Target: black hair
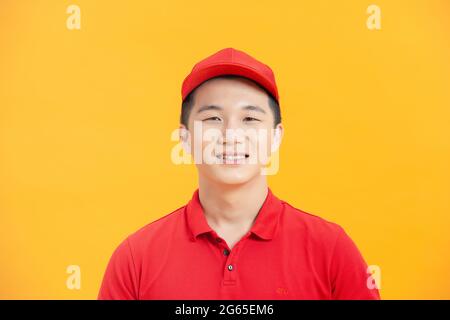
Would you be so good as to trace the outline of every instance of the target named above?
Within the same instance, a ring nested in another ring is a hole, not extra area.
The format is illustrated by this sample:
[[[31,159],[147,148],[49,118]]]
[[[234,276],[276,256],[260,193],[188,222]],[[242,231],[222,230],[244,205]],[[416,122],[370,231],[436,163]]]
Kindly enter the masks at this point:
[[[248,78],[237,75],[222,75],[207,80],[207,81],[213,79],[219,78],[230,79],[241,78],[249,80],[256,84],[268,94],[268,99],[269,99],[268,103],[274,117],[274,128],[281,122],[281,114],[279,104],[269,91],[263,87],[258,83]],[[194,104],[194,98],[195,92],[198,87],[197,87],[188,94],[182,103],[180,119],[180,123],[187,127],[188,127],[188,121],[190,113]]]

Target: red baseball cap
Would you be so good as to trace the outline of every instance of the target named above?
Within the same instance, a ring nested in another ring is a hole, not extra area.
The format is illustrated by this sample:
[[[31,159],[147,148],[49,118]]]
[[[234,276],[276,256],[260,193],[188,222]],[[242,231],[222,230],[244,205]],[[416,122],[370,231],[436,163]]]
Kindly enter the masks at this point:
[[[189,75],[184,79],[181,92],[183,101],[191,91],[207,80],[222,75],[236,75],[245,77],[254,81],[264,87],[279,103],[279,97],[274,74],[271,68],[265,64],[259,61],[242,51],[231,48],[225,48],[221,50],[195,64]]]

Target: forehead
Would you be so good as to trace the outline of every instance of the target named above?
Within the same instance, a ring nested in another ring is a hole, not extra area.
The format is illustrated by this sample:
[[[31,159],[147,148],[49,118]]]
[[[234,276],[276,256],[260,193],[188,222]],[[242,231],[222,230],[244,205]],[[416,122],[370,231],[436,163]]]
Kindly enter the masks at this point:
[[[241,105],[257,105],[263,108],[269,108],[268,101],[268,93],[258,85],[249,79],[241,78],[214,78],[205,82],[198,87],[195,92],[195,103],[194,110],[206,104],[211,104],[218,105],[224,108],[228,107],[237,107]]]

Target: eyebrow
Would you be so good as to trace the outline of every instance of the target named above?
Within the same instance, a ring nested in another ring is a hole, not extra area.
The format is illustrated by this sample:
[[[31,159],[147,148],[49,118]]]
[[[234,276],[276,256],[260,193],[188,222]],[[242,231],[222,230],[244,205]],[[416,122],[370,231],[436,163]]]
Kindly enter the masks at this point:
[[[199,113],[209,110],[223,110],[223,108],[219,106],[213,105],[207,105],[200,107],[197,112],[198,113]]]
[[[243,109],[248,110],[260,112],[264,114],[266,114],[266,111],[262,108],[258,106],[248,105],[246,106],[244,106]]]
[[[215,105],[207,105],[200,107],[197,112],[198,113],[200,113],[209,110],[223,110],[223,108],[219,106]],[[245,105],[247,106],[243,106],[242,109],[247,110],[255,111],[260,112],[264,114],[266,114],[266,111],[262,108],[258,106],[250,105]]]

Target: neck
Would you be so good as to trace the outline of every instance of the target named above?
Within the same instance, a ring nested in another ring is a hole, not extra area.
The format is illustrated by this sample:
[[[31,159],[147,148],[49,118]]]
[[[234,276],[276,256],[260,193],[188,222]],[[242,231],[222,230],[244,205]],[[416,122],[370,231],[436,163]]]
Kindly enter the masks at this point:
[[[236,228],[244,230],[249,230],[265,200],[268,192],[268,187],[266,177],[261,174],[253,179],[243,184],[235,185],[227,185],[219,184],[209,180],[199,177],[199,198],[206,218],[211,227],[217,227],[218,228],[235,226]]]

